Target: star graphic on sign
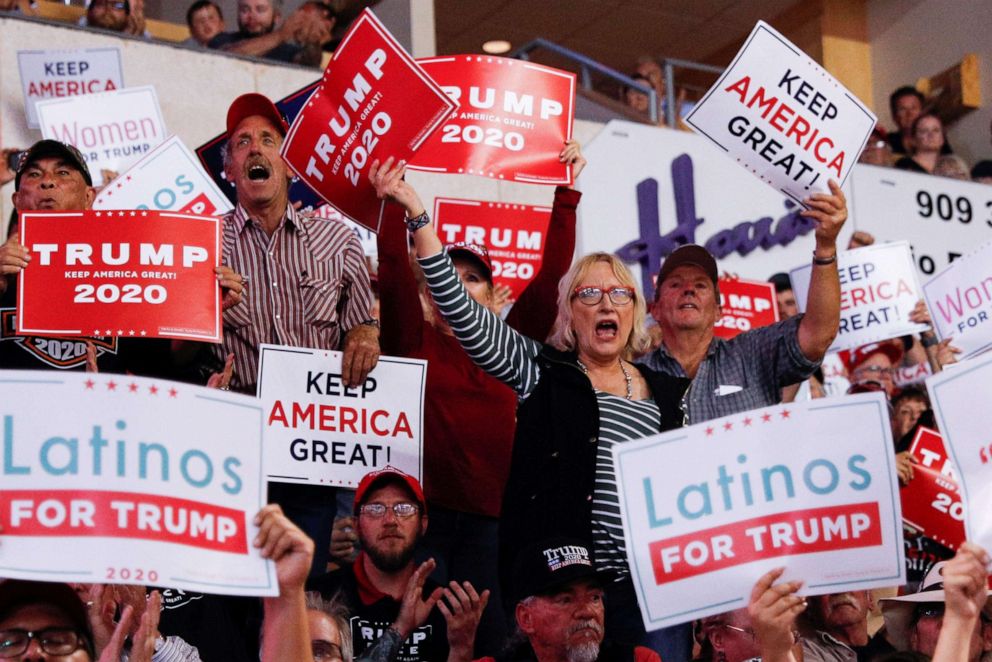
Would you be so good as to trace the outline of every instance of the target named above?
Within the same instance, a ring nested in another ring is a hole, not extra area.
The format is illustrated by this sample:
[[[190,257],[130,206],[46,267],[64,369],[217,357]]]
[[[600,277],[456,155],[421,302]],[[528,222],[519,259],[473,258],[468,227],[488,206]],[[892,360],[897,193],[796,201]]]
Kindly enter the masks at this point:
[[[157,395],[158,391],[159,390],[157,386],[153,385],[149,387],[149,391],[151,395]]]
[[[790,412],[787,410],[782,410],[781,414],[780,412],[782,418],[787,420],[790,416]]]
[[[749,427],[752,423],[752,419],[748,417],[743,420],[743,422],[745,427]]]
[[[130,330],[128,335],[130,336],[134,336],[135,335],[135,331],[133,329],[131,330]]]
[[[119,189],[123,187],[123,183],[119,182],[118,181],[117,188]]]
[[[131,175],[127,175],[126,177],[126,181],[130,181],[132,180],[132,176]]]
[[[129,392],[133,393],[137,393],[138,391],[138,385],[133,382],[128,385]]]
[[[84,382],[86,390],[93,390],[95,383],[92,379],[88,379]]]
[[[106,385],[108,390],[111,391],[115,391],[117,386],[115,382],[111,380]]]
[[[108,197],[113,195],[113,190],[108,189],[106,192],[106,193]]]
[[[107,329],[104,335],[108,336],[112,335],[112,331],[109,329]]]
[[[124,334],[123,330],[119,329],[118,328],[117,335],[119,336]]]
[[[142,330],[140,333],[141,336],[145,336],[147,335],[146,331]]]
[[[706,436],[712,436],[714,431],[714,427],[707,427],[705,430]]]
[[[767,423],[771,421],[772,415],[766,412],[761,417],[763,422]]]
[[[730,431],[733,427],[733,426],[732,422],[727,421],[723,426],[725,431]]]
[[[100,331],[99,329],[95,329],[93,333],[94,333],[94,336],[98,336],[100,335]]]
[[[169,391],[169,396],[172,398],[176,398],[178,393],[176,389],[174,388],[170,388]]]
[[[125,211],[120,211],[118,214],[119,217],[121,217],[125,216]]]

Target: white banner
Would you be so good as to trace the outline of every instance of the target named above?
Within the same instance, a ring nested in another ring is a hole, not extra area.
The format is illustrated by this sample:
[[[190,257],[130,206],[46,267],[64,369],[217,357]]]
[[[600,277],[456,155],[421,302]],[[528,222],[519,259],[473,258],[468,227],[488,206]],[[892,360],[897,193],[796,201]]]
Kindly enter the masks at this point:
[[[747,606],[753,583],[772,567],[786,566],[785,580],[804,580],[804,593],[821,594],[904,584],[905,578],[901,514],[889,419],[884,394],[874,393],[755,410],[615,446],[613,452],[629,563],[646,628],[655,629]]]
[[[851,218],[856,229],[869,232],[879,241],[908,240],[912,247],[920,277],[925,279],[945,267],[953,260],[992,240],[992,186],[923,174],[859,164],[851,177],[852,195],[848,196]]]
[[[941,339],[953,338],[953,345],[962,350],[962,358],[974,356],[992,347],[992,273],[992,241],[977,250],[957,260],[943,269],[925,284],[923,290],[936,332]]]
[[[259,362],[258,391],[265,412],[265,469],[269,480],[290,483],[311,483],[355,488],[365,474],[390,465],[422,481],[423,404],[427,362],[422,360],[382,357],[363,385],[353,388],[345,386],[341,374],[341,352],[262,344]]]
[[[47,99],[81,95],[117,90],[124,87],[120,47],[65,50],[29,50],[17,52],[28,128],[40,128],[36,106],[37,102]]]
[[[797,214],[802,208],[742,171],[729,159],[721,158],[709,141],[694,134],[622,121],[611,121],[584,149],[589,163],[578,183],[584,194],[579,208],[578,254],[600,251],[618,254],[630,265],[645,290],[653,295],[653,281],[662,259],[683,243],[701,243],[717,258],[720,269],[733,272],[745,279],[764,280],[788,266],[808,261],[814,246],[814,223]],[[838,246],[846,246],[852,231],[851,223],[846,223],[838,240]]]
[[[798,203],[814,192],[829,192],[828,180],[832,178],[843,185],[876,123],[876,116],[823,68],[769,25],[760,20],[730,65],[684,120],[688,125],[708,138],[731,158],[759,178]]]
[[[120,172],[128,168],[145,154],[165,140],[167,135],[154,86],[143,86],[109,92],[42,101],[36,104],[43,138],[58,140],[75,146],[83,155],[91,172],[94,185],[103,185],[102,169]]]
[[[836,339],[828,351],[851,349],[869,343],[921,332],[928,329],[927,325],[914,324],[909,319],[909,314],[921,298],[908,242],[884,243],[838,253],[838,266],[841,290],[841,307],[839,328]],[[797,303],[801,311],[806,311],[807,297],[813,266],[807,264],[792,270],[790,275]]]
[[[273,564],[262,559],[252,542],[258,531],[252,520],[266,500],[262,458],[263,410],[256,399],[203,387],[123,375],[21,371],[0,371],[3,456],[0,502],[0,573],[5,577],[54,581],[156,585],[218,594],[267,596],[279,594]]]
[[[992,489],[992,445],[989,438],[989,431],[992,426],[992,411],[987,405],[987,396],[992,378],[992,354],[957,364],[927,379],[927,384],[939,428],[954,466],[960,473],[958,483],[964,503],[967,539],[992,550]]]
[[[201,215],[222,215],[233,209],[232,204],[203,169],[196,157],[177,136],[171,136],[124,173],[106,185],[96,197],[92,208],[98,210],[164,210]]]

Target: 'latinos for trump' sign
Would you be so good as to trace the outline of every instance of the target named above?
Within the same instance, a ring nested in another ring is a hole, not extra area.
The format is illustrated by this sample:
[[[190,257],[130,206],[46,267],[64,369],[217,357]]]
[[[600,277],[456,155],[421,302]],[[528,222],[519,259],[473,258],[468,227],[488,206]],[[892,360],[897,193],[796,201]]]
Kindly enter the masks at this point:
[[[951,461],[958,474],[958,485],[963,498],[967,539],[988,549],[992,549],[992,488],[992,443],[989,432],[992,427],[992,413],[986,403],[986,397],[992,378],[992,355],[987,355],[962,362],[929,378],[926,383],[940,430]]]
[[[417,60],[425,70],[460,107],[437,133],[429,139],[410,164],[410,168],[434,172],[470,174],[527,183],[548,184],[568,184],[572,182],[571,165],[559,162],[558,156],[567,140],[571,140],[575,94],[575,74],[522,60],[479,55],[457,55]]]
[[[541,269],[551,211],[550,207],[444,198],[435,198],[434,222],[443,243],[467,242],[486,245],[492,262],[494,282],[510,287],[516,299]]]
[[[25,212],[20,215],[21,241],[34,257],[18,278],[17,333],[26,335],[93,336],[168,338],[221,342],[221,291],[214,272],[220,261],[220,219],[206,216],[131,210],[39,213]]]
[[[82,154],[91,173],[94,185],[99,186],[104,183],[101,170],[123,171],[145,154],[166,139],[167,135],[154,87],[144,86],[108,92],[47,100],[36,103],[43,137],[74,145]]]
[[[730,65],[686,118],[685,122],[760,179],[799,203],[813,193],[829,191],[828,180],[833,179],[843,184],[860,154],[876,122],[875,115],[825,70],[765,22],[760,20]]]
[[[613,447],[627,555],[646,628],[655,629],[746,606],[754,582],[771,568],[786,566],[785,580],[804,580],[806,593],[814,594],[897,585],[905,582],[901,517],[889,419],[884,394],[876,393],[761,409],[618,445]]]
[[[278,595],[273,563],[263,560],[251,543],[258,532],[252,520],[266,501],[261,450],[263,413],[256,399],[197,386],[122,375],[4,371],[0,376],[3,459],[0,522],[3,528],[0,562],[5,577],[54,581],[155,585],[230,595]],[[42,410],[58,414],[39,415]]]
[[[350,387],[342,381],[342,352],[262,344],[259,362],[258,393],[266,413],[265,430],[265,470],[270,481],[292,483],[306,483],[355,488],[365,474],[391,465],[418,479],[422,479],[423,405],[427,361],[381,356],[376,367],[360,386]]]
[[[223,215],[233,208],[230,202],[205,172],[192,153],[178,137],[172,136],[144,157],[129,170],[110,182],[97,196],[92,209],[160,210],[201,215]]]
[[[924,284],[923,290],[937,334],[942,339],[953,338],[953,345],[963,351],[963,358],[976,355],[992,348],[992,265],[992,241],[974,252],[954,261]]]
[[[378,230],[383,205],[368,178],[369,165],[376,160],[384,161],[390,157],[408,161],[456,107],[367,8],[353,24],[334,53],[320,85],[308,99],[290,128],[281,151],[289,167],[319,195],[348,218],[370,229]]]
[[[869,343],[921,332],[930,327],[910,322],[909,314],[921,298],[909,246],[905,241],[869,246],[839,253],[837,266],[841,289],[839,332],[828,351],[851,349]],[[791,271],[791,280],[797,303],[801,311],[807,310],[807,297],[814,267],[808,264]]]
[[[62,50],[26,50],[17,52],[18,62],[25,103],[28,128],[40,128],[36,106],[40,100],[112,91],[124,88],[120,47],[101,48]]]

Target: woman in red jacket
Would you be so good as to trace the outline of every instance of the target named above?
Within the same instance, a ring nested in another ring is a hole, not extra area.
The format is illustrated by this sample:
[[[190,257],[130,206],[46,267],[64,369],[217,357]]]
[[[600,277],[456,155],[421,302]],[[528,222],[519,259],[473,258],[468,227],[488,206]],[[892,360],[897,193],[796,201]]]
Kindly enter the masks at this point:
[[[420,289],[411,267],[402,206],[389,204],[378,237],[381,331],[380,341],[382,354],[428,360],[424,421],[424,485],[431,519],[422,547],[447,569],[447,579],[472,581],[473,586],[494,591],[477,634],[476,654],[494,655],[508,632],[498,593],[497,550],[497,519],[510,462],[517,398],[511,389],[476,366],[465,353],[439,313],[427,322],[420,301]],[[543,342],[555,321],[558,281],[570,266],[574,250],[576,208],[581,194],[573,188],[558,186],[555,193],[541,270],[515,303],[505,321],[522,334]],[[465,287],[478,302],[491,307],[494,301],[491,266],[480,245],[447,247]],[[586,164],[577,141],[567,142],[559,157],[563,163],[571,163],[576,178]]]

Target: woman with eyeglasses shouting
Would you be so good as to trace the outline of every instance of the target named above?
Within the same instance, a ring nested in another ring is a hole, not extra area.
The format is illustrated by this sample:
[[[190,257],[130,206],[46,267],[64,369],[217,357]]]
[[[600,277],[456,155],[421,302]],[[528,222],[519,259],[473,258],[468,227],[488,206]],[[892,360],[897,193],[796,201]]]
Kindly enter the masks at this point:
[[[624,643],[641,644],[645,635],[627,565],[611,449],[613,445],[678,427],[684,418],[679,405],[689,381],[665,376],[630,362],[631,357],[647,348],[645,301],[622,261],[607,253],[595,253],[579,259],[559,282],[557,316],[547,345],[519,334],[467,294],[415,190],[403,180],[405,164],[391,160],[371,165],[370,178],[380,197],[403,205],[420,263],[435,301],[465,351],[479,367],[514,389],[519,401],[510,473],[505,489],[499,524],[499,549],[502,585],[506,587],[515,552],[534,539],[561,535],[586,541],[593,548],[598,569],[621,578],[608,587],[607,635]]]

